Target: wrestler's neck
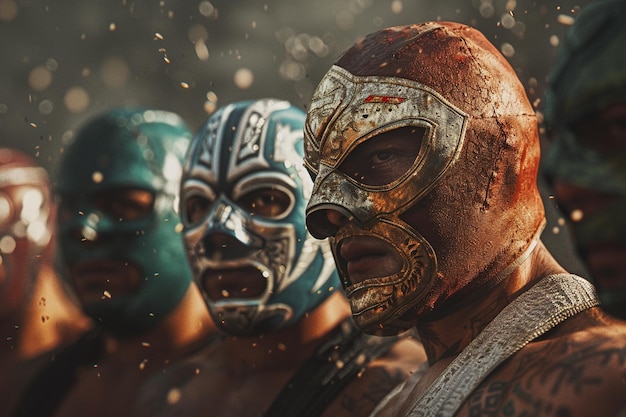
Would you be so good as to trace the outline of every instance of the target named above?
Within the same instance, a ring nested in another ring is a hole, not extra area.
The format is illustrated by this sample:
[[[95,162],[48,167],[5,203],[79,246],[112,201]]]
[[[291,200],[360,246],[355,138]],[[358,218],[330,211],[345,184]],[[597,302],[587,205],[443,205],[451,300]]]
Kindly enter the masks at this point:
[[[233,366],[241,362],[241,358],[246,358],[245,366],[259,370],[276,370],[297,367],[311,355],[325,337],[340,323],[351,315],[349,304],[341,292],[337,291],[311,312],[306,315],[297,323],[292,326],[256,337],[232,337],[220,346],[220,355]]]
[[[3,342],[0,346],[0,355],[9,355],[18,360],[32,358],[42,353],[72,342],[91,327],[91,322],[69,298],[51,267],[44,264],[41,268],[39,276],[34,282],[32,292],[27,300],[23,301],[21,309],[13,312],[11,316],[3,317],[0,321],[0,332],[3,336]]]
[[[196,286],[192,284],[183,298],[174,310],[155,327],[147,332],[129,337],[119,337],[106,331],[103,338],[105,355],[112,361],[137,365],[141,363],[142,369],[155,365],[161,366],[179,358],[193,354],[210,341],[211,337],[217,330],[208,313],[201,295]]]
[[[447,314],[431,320],[421,320],[417,328],[431,364],[443,359],[454,357],[459,353],[511,302],[519,295],[541,279],[551,274],[566,272],[552,256],[540,241],[528,259],[517,268],[511,275],[495,286],[484,285],[471,290],[480,293],[480,297],[476,297],[470,302],[463,304],[460,308],[452,310]]]

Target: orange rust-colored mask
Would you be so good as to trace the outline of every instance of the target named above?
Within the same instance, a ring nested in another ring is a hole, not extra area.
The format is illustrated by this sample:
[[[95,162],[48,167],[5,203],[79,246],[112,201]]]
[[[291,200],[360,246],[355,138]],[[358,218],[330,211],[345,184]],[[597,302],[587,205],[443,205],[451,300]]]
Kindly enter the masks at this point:
[[[544,224],[544,213],[536,182],[539,154],[539,142],[535,114],[515,73],[499,52],[475,29],[456,23],[429,22],[424,24],[390,28],[371,34],[345,52],[319,83],[309,108],[305,130],[305,165],[315,176],[314,191],[307,208],[307,227],[318,238],[329,237],[356,322],[367,332],[387,334],[405,330],[422,314],[434,310],[452,297],[482,285],[493,285],[508,275],[530,250]],[[403,259],[401,270],[353,284],[342,264],[338,248],[344,239],[358,235],[376,237],[392,247]],[[416,131],[415,158],[393,178],[376,178],[376,174],[362,175],[351,157],[372,141],[407,130]],[[328,211],[336,211],[351,220],[339,226],[328,220]]]

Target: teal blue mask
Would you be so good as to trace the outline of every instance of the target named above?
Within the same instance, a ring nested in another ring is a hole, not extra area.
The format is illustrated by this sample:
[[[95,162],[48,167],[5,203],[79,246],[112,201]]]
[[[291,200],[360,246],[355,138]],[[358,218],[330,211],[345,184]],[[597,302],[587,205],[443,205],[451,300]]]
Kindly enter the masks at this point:
[[[545,96],[544,116],[547,128],[559,130],[584,117],[600,110],[610,103],[626,98],[626,54],[623,47],[626,42],[626,3],[622,0],[604,0],[590,3],[582,9],[575,22],[566,33],[557,55],[555,64],[549,76]]]
[[[58,173],[57,192],[60,199],[59,244],[60,260],[64,275],[76,289],[77,285],[73,277],[77,270],[86,271],[93,275],[99,273],[98,268],[110,261],[134,268],[139,278],[136,290],[118,295],[114,292],[104,291],[100,299],[84,303],[84,311],[112,332],[123,335],[143,332],[150,329],[176,307],[186,292],[191,282],[191,273],[186,261],[177,211],[179,186],[182,169],[182,160],[191,136],[186,126],[178,115],[164,111],[144,109],[115,109],[97,117],[80,129],[74,142],[67,148]],[[144,214],[125,217],[113,213],[123,201],[111,203],[110,197],[121,190],[140,190],[151,198],[149,209]]]
[[[235,103],[217,111],[194,138],[185,164],[181,193],[181,209],[187,253],[195,276],[215,322],[227,332],[238,335],[256,335],[292,325],[330,296],[340,286],[328,242],[314,239],[305,229],[305,209],[312,187],[312,182],[303,165],[303,131],[305,112],[285,101],[267,99]]]
[[[545,97],[545,122],[555,138],[543,162],[543,167],[549,180],[555,180],[614,196],[615,200],[610,206],[592,215],[586,215],[581,221],[572,223],[576,247],[583,257],[593,243],[611,241],[626,247],[626,150],[617,148],[607,151],[594,149],[574,134],[574,126],[583,121],[588,122],[611,104],[626,101],[626,55],[623,50],[626,39],[626,3],[622,0],[603,0],[591,3],[583,9],[567,32],[559,51],[555,65],[550,75]],[[626,288],[598,289],[602,304],[613,313],[626,317]],[[602,125],[598,124],[593,141],[601,143],[605,140]]]

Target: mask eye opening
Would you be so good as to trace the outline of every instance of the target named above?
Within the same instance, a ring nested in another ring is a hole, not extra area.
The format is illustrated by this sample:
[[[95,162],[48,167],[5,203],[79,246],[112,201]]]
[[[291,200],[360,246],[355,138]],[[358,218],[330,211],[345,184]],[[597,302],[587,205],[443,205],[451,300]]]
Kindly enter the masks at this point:
[[[404,126],[372,135],[356,144],[339,165],[338,170],[355,182],[368,188],[376,189],[381,188],[389,188],[404,180],[419,162],[421,152],[425,139],[430,132],[428,127],[419,126]]]

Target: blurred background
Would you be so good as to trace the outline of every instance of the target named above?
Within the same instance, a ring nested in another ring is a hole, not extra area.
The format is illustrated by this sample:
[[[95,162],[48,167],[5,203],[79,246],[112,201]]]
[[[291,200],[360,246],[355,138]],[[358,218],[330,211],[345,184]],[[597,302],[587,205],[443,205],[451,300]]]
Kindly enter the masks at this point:
[[[555,2],[536,0],[184,0],[0,0],[0,144],[17,148],[35,157],[53,173],[65,146],[72,140],[76,128],[93,115],[112,106],[130,105],[162,108],[180,113],[195,132],[215,108],[237,100],[266,97],[284,98],[305,109],[317,83],[340,53],[366,34],[385,27],[431,20],[450,20],[468,24],[481,30],[509,60],[525,86],[531,101],[541,116],[541,101],[545,80],[564,32],[588,0]],[[548,223],[544,237],[562,260],[576,272],[581,268],[569,254],[563,221],[552,210],[550,197],[546,192],[546,202],[549,210]]]

